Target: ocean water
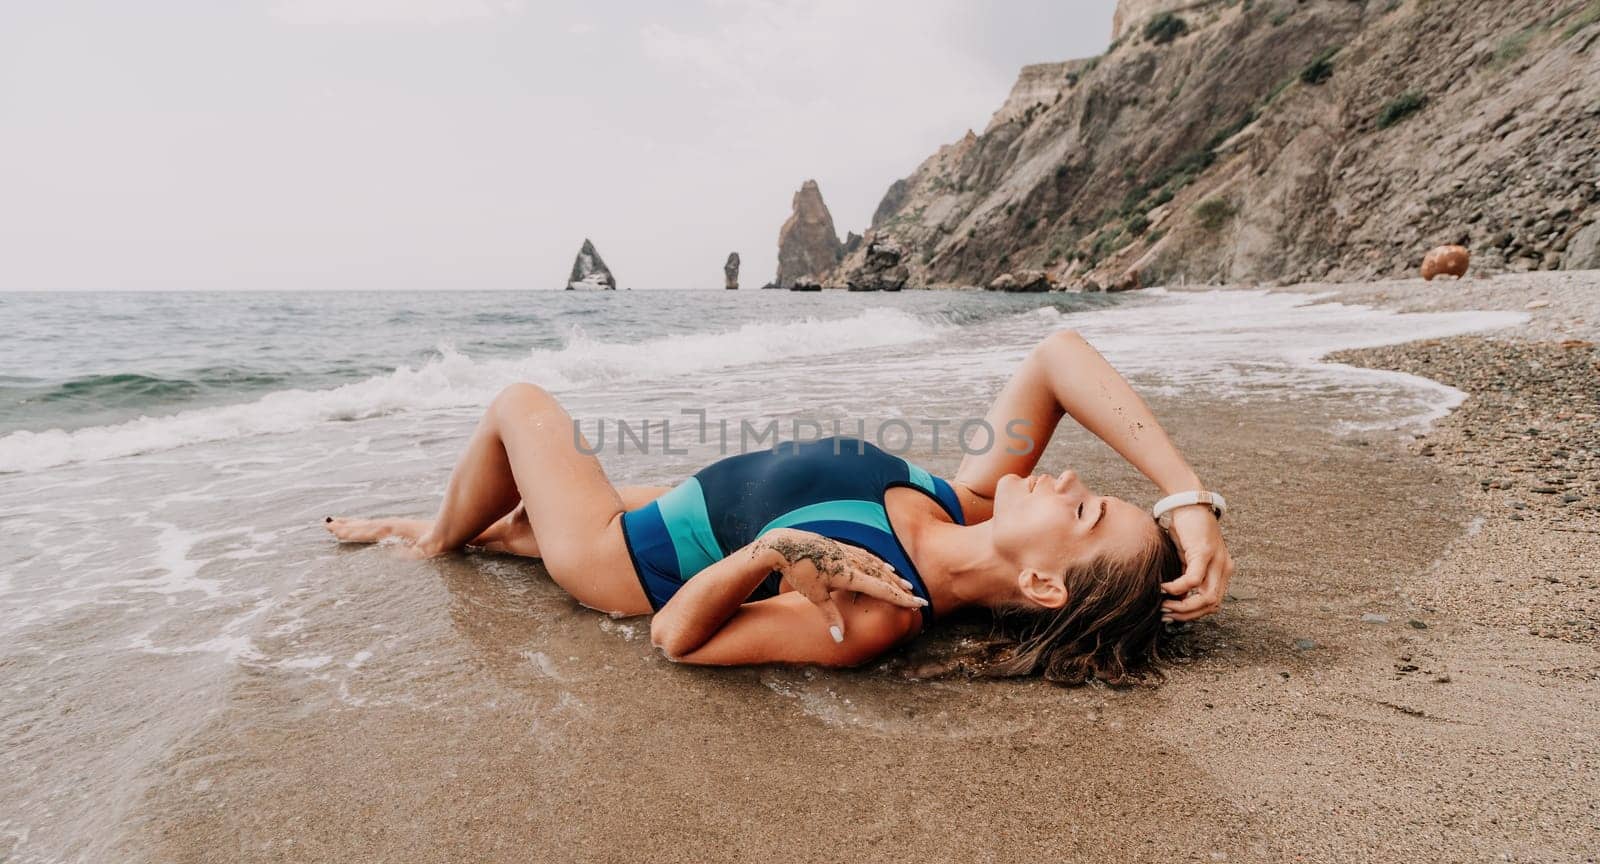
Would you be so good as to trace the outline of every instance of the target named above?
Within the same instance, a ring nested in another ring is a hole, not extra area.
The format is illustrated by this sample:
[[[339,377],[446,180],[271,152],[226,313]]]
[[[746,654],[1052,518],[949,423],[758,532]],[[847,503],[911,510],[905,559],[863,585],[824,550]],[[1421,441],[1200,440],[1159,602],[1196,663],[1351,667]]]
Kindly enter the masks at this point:
[[[511,381],[533,381],[559,393],[588,397],[640,387],[647,394],[687,388],[713,401],[754,374],[783,391],[799,378],[808,389],[825,375],[810,368],[821,363],[840,380],[879,376],[933,355],[945,358],[929,380],[969,374],[988,381],[1033,340],[1072,319],[1125,372],[1166,388],[1194,385],[1260,393],[1287,385],[1287,394],[1331,380],[1348,385],[1373,376],[1314,366],[1311,361],[1328,350],[1493,325],[1509,317],[1472,313],[1403,316],[1261,292],[1210,295],[997,295],[969,292],[907,292],[895,295],[829,293],[817,299],[789,292],[629,292],[592,293],[216,293],[0,294],[0,473],[23,472],[262,435],[283,435],[335,424],[478,406]],[[1207,305],[1217,320],[1192,320],[1195,305]]]
[[[636,292],[0,295],[0,776],[0,858],[21,861],[100,860],[148,819],[148,802],[193,767],[182,758],[195,741],[240,734],[239,703],[292,714],[441,709],[460,688],[440,684],[461,644],[510,663],[509,678],[530,683],[531,736],[607,706],[575,704],[571,682],[618,645],[643,640],[643,624],[567,617],[561,596],[520,561],[485,556],[450,565],[448,624],[423,625],[441,604],[432,564],[397,564],[380,549],[340,549],[319,530],[323,514],[429,514],[455,455],[484,405],[505,384],[533,380],[557,394],[594,440],[601,423],[674,424],[673,452],[606,443],[601,458],[616,483],[671,483],[727,448],[717,436],[678,435],[703,414],[708,423],[840,422],[844,432],[914,429],[905,451],[937,472],[952,472],[960,453],[935,449],[927,425],[978,417],[1012,368],[1039,339],[1060,328],[1077,328],[1152,398],[1214,407],[1299,403],[1343,429],[1390,429],[1425,423],[1458,402],[1460,393],[1419,378],[1317,363],[1325,351],[1510,326],[1522,317],[1511,313],[1401,314],[1264,291],[1027,296],[962,293]],[[810,677],[779,676],[741,698],[818,722],[893,732],[897,716],[859,684],[814,686]],[[508,641],[478,591],[565,623]],[[493,586],[461,592],[468,577]]]

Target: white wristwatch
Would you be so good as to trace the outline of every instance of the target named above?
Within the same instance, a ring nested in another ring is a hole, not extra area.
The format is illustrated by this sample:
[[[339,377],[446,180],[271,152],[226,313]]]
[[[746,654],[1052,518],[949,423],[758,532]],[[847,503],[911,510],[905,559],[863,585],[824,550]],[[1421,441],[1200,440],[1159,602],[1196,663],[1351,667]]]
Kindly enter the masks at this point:
[[[1197,504],[1209,505],[1219,521],[1226,511],[1226,501],[1220,493],[1198,490],[1177,493],[1161,499],[1152,507],[1152,515],[1158,521],[1176,508]]]

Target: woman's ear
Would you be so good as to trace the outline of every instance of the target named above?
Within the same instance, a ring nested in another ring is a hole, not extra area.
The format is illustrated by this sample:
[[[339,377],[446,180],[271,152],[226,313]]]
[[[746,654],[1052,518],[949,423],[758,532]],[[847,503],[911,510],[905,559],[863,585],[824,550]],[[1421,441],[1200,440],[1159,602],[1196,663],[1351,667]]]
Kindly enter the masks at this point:
[[[1047,573],[1031,568],[1026,568],[1018,575],[1018,587],[1023,596],[1034,603],[1046,609],[1060,609],[1067,603],[1068,596],[1061,574]]]

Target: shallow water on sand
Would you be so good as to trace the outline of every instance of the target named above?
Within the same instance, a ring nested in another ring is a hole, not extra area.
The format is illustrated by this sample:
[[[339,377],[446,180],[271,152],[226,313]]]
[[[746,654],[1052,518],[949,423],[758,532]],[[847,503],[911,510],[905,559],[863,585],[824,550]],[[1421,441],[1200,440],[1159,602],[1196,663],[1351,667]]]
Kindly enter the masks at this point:
[[[151,377],[191,375],[231,353],[136,319],[224,315],[228,299],[214,294],[147,306],[121,298],[107,307],[147,333],[120,341],[96,370],[51,359],[11,376],[30,381],[0,428],[0,767],[0,856],[16,861],[423,857],[697,860],[774,848],[808,850],[792,860],[889,857],[915,831],[939,837],[952,857],[972,857],[1002,841],[957,831],[951,808],[977,808],[1016,856],[1098,846],[1092,819],[1131,826],[1121,841],[1168,849],[1148,814],[1181,802],[1181,819],[1210,827],[1217,849],[1244,848],[1247,827],[1148,726],[1153,696],[1058,690],[1032,682],[918,681],[884,671],[701,670],[672,667],[649,650],[647,620],[614,620],[577,608],[532,562],[487,554],[411,563],[383,547],[337,547],[319,527],[324,513],[426,515],[485,399],[521,377],[545,383],[583,423],[670,419],[679,453],[606,450],[601,457],[617,484],[672,483],[719,453],[719,441],[677,436],[683,409],[704,410],[710,421],[865,421],[869,437],[886,420],[905,419],[915,431],[905,455],[948,477],[960,457],[947,439],[936,454],[924,421],[975,418],[1025,350],[1053,329],[1077,327],[1151,395],[1183,445],[1200,453],[1248,446],[1265,468],[1337,441],[1332,432],[1418,423],[1453,404],[1454,392],[1404,376],[1313,364],[1321,351],[1506,325],[1508,314],[1400,315],[1261,292],[1144,295],[1123,300],[923,293],[895,296],[684,293],[667,298],[494,296],[494,303],[557,304],[526,332],[500,326],[481,295],[434,327],[435,299],[385,298],[382,306],[327,299],[344,342],[318,335],[316,314],[292,315],[323,355],[295,361],[325,371],[302,376],[261,360],[249,385],[197,396],[35,411],[37,392],[70,380],[148,372],[140,353],[167,358]],[[1146,502],[1150,494],[1082,435],[1062,434],[1042,467],[1088,466],[1112,488]],[[256,356],[294,340],[279,329],[251,344]],[[844,807],[840,825],[816,822],[820,806]],[[11,342],[0,353],[19,365],[34,354]],[[1148,772],[1133,786],[1116,785],[1135,765]],[[455,348],[429,354],[452,330]],[[38,310],[8,297],[8,312]]]

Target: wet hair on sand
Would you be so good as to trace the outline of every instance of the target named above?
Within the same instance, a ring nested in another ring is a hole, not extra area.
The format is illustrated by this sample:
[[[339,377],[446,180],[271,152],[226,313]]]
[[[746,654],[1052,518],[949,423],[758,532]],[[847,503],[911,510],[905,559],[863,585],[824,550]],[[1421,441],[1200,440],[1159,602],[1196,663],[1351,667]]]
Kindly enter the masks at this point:
[[[1015,609],[999,613],[995,623],[998,639],[986,649],[987,658],[970,666],[977,675],[1000,677],[1040,674],[1044,679],[1062,685],[1080,685],[1095,681],[1122,686],[1161,676],[1163,623],[1161,605],[1165,596],[1160,585],[1181,575],[1184,561],[1171,537],[1158,526],[1150,543],[1136,555],[1121,559],[1103,557],[1062,574],[1069,601],[1059,610]]]

